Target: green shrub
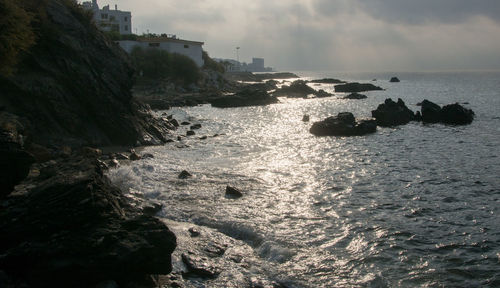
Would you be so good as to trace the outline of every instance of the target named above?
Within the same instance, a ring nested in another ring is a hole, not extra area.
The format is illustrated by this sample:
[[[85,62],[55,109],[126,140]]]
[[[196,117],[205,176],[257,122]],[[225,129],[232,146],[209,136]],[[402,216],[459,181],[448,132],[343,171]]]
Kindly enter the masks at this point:
[[[213,70],[221,73],[225,73],[225,69],[224,65],[216,61],[209,57],[208,53],[205,51],[202,52],[202,57],[204,61],[204,63],[203,68],[206,69]]]

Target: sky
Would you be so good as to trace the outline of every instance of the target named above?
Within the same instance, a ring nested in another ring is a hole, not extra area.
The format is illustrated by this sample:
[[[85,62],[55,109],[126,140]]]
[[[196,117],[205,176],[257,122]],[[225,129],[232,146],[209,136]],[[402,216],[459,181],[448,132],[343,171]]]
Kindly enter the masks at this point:
[[[252,57],[265,58],[266,65],[282,71],[299,71],[304,70],[329,71],[400,71],[500,70],[500,0],[251,0],[98,0],[100,6],[109,4],[113,8],[116,3],[119,10],[132,11],[133,31],[139,34],[145,32],[174,34],[183,39],[205,42],[204,47],[211,57],[236,59],[236,47],[240,47],[239,54],[241,61],[251,62]]]

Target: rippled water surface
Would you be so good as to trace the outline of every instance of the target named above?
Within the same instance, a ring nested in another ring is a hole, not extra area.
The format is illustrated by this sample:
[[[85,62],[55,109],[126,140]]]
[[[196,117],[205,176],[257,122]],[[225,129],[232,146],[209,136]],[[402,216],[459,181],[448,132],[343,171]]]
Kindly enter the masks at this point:
[[[374,84],[382,86],[386,91],[368,92],[366,100],[342,100],[337,97],[318,99],[282,99],[281,103],[264,107],[217,109],[208,105],[189,108],[176,108],[168,112],[178,119],[203,124],[196,136],[222,134],[205,140],[191,138],[181,141],[190,147],[179,148],[180,142],[145,149],[156,158],[139,161],[109,172],[112,180],[131,192],[166,204],[161,216],[172,220],[206,226],[247,243],[261,260],[268,277],[299,287],[366,286],[382,287],[389,286],[433,287],[450,286],[472,287],[481,285],[500,287],[500,73],[448,73],[398,74],[402,83],[388,83],[391,75],[377,74],[301,73],[309,77],[335,77],[347,80],[369,81],[379,78]],[[413,111],[419,110],[415,103],[428,99],[441,105],[459,102],[476,111],[476,120],[469,126],[426,125],[415,123],[395,128],[379,128],[376,134],[359,137],[316,137],[307,132],[311,124],[300,121],[305,113],[311,115],[311,122],[345,111],[351,111],[357,118],[370,117],[370,111],[389,97],[403,99]],[[245,197],[236,200],[224,198],[224,188],[229,184],[245,191]],[[189,170],[195,177],[180,181],[176,176],[183,170]],[[321,85],[314,88],[333,91],[333,85]]]

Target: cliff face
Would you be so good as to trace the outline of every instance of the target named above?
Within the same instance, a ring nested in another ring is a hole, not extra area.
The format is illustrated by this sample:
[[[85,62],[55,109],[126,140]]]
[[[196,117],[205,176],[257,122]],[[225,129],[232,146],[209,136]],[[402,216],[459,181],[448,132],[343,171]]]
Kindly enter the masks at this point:
[[[133,71],[124,52],[102,35],[80,12],[59,0],[41,1],[39,9],[39,21],[33,25],[40,25],[37,29],[38,38],[36,43],[22,60],[14,76],[0,77],[0,106],[6,111],[22,118],[27,124],[27,138],[42,145],[113,145],[160,144],[169,128],[168,124],[159,123],[153,119],[145,108],[133,100],[130,90],[133,84]]]

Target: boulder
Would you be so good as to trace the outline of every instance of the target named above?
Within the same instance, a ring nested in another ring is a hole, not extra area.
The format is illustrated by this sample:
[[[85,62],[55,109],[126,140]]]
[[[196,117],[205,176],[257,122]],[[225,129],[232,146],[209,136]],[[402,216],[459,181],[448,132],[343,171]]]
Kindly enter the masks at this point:
[[[186,266],[189,272],[188,274],[204,278],[216,278],[221,272],[220,268],[211,261],[206,257],[200,256],[193,253],[183,253],[181,257],[183,262]]]
[[[196,134],[195,131],[191,130],[189,130],[186,132],[186,136],[194,136]]]
[[[310,116],[306,114],[307,115],[303,115],[302,121],[305,122],[309,122],[310,120]]]
[[[396,83],[400,82],[401,81],[397,78],[399,77],[392,77],[389,82]]]
[[[274,96],[269,95],[266,90],[251,88],[253,87],[249,86],[239,91],[232,95],[223,95],[217,98],[212,99],[208,100],[213,107],[222,108],[241,107],[250,106],[262,106],[277,103],[278,99]]]
[[[292,82],[290,86],[285,85],[278,89],[273,93],[273,96],[281,96],[293,98],[306,98],[311,95],[318,97],[327,97],[332,95],[323,90],[318,91],[308,86],[306,81],[302,80],[297,80]]]
[[[352,93],[348,95],[347,95],[341,99],[350,99],[354,100],[365,99],[367,98],[367,96],[362,94],[356,93]]]
[[[192,175],[192,174],[185,170],[183,170],[183,172],[182,170],[178,176],[179,179],[187,179],[193,176]]]
[[[352,93],[356,93],[368,91],[372,91],[383,90],[382,88],[369,83],[366,84],[353,82],[355,83],[349,83],[337,85],[335,87],[335,91],[337,92]]]
[[[456,104],[452,104],[444,106],[441,110],[441,122],[446,124],[459,125],[466,125],[472,123],[473,119],[474,119],[475,113],[470,109],[465,108],[457,103]]]
[[[190,128],[192,130],[194,130],[201,129],[202,125],[200,124],[193,124],[195,125],[191,125]]]
[[[391,98],[386,99],[384,103],[379,105],[377,109],[372,111],[372,115],[376,120],[378,126],[382,126],[386,127],[391,126],[403,125],[415,120],[415,116],[414,112],[409,109],[401,99],[398,99],[398,102],[394,102]]]
[[[232,187],[228,185],[227,187],[226,185],[226,193],[225,191],[226,196],[232,197],[235,198],[239,198],[243,196],[243,193],[238,189],[234,187]]]
[[[26,194],[13,196],[8,202],[2,203],[0,214],[0,269],[12,276],[27,282],[29,287],[93,287],[100,282],[112,279],[123,285],[150,274],[167,274],[172,270],[171,255],[176,246],[176,237],[160,220],[142,214],[140,209],[128,204],[128,199],[105,177],[96,159],[74,157],[56,162],[42,169],[41,174],[46,176],[32,179],[34,188],[29,188]],[[51,172],[42,172],[47,169]]]
[[[421,102],[421,109],[422,121],[425,123],[437,123],[441,121],[441,107],[438,105],[430,101],[426,100],[425,100]]]
[[[343,112],[335,116],[328,117],[324,120],[314,123],[310,129],[311,133],[317,136],[358,136],[376,132],[376,124],[375,120],[365,120],[357,121],[351,112]]]
[[[346,82],[338,79],[328,78],[324,78],[322,79],[317,79],[309,81],[309,83],[313,83],[328,84],[339,84],[344,83]]]

